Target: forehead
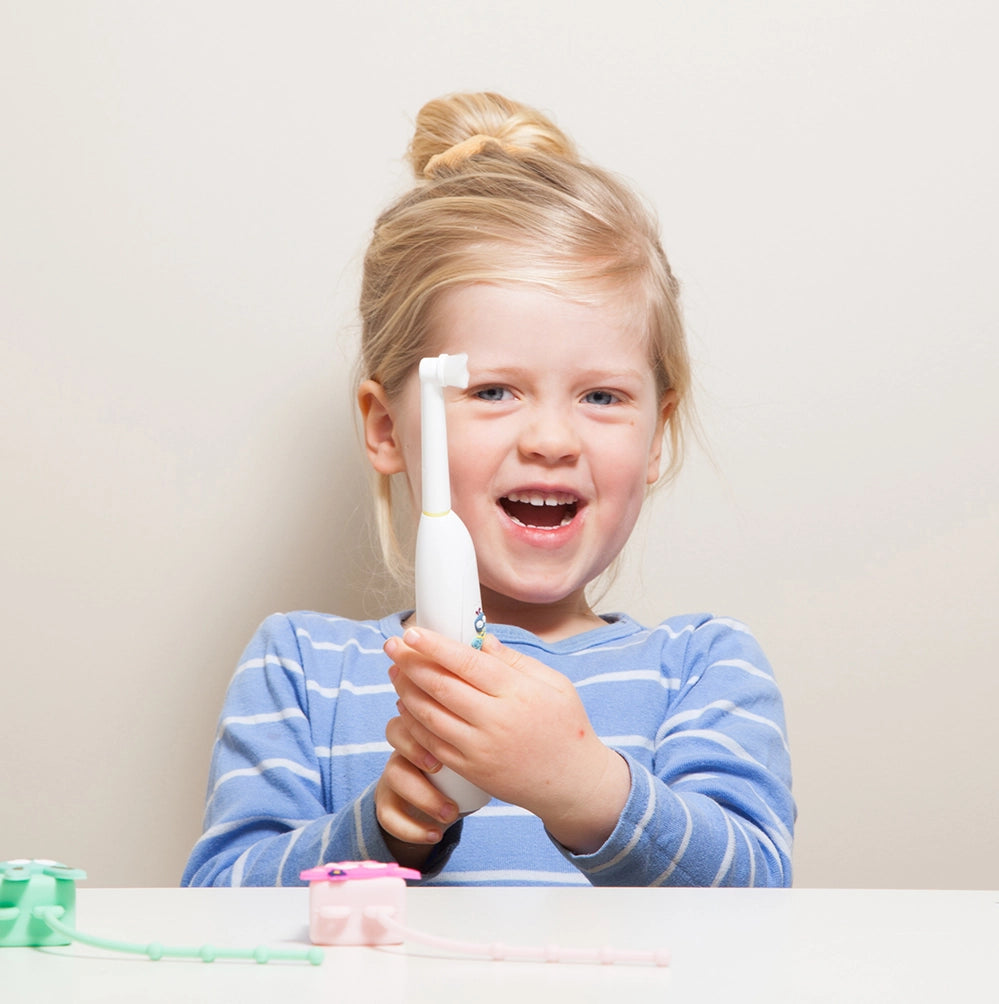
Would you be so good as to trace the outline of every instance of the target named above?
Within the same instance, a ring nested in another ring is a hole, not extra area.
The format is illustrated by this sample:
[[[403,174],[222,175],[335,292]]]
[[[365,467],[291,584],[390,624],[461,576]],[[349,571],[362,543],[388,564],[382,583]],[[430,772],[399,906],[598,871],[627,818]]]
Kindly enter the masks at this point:
[[[430,355],[442,352],[468,352],[477,365],[513,354],[542,363],[545,359],[564,361],[583,356],[592,360],[616,356],[636,367],[651,369],[643,308],[621,289],[602,291],[585,300],[572,298],[546,288],[529,284],[475,283],[449,289],[439,296],[430,314]]]

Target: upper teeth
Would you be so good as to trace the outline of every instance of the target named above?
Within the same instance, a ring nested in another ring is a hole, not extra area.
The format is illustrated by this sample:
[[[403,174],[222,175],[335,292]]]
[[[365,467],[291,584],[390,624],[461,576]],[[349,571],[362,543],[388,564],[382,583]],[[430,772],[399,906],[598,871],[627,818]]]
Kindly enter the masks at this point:
[[[525,503],[537,506],[545,505],[550,506],[568,505],[576,502],[576,497],[565,493],[545,493],[534,491],[536,492],[522,492],[512,493],[506,496],[511,502]]]

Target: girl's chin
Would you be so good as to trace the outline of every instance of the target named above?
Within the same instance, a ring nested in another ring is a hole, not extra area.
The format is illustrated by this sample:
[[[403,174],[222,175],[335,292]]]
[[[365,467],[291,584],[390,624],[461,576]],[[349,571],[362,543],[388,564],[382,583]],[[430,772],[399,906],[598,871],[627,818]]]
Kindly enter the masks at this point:
[[[514,611],[519,610],[538,612],[543,609],[588,609],[584,598],[585,584],[581,586],[558,588],[549,580],[532,583],[526,576],[514,583],[496,583],[492,585],[482,584],[482,596],[487,615],[490,607],[500,610]]]

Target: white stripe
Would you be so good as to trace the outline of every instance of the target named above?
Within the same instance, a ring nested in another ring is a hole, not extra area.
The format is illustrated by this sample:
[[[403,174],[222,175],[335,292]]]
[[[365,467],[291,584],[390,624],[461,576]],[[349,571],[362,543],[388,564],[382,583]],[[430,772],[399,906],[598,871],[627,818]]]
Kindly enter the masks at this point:
[[[711,664],[708,668],[708,670],[719,667],[736,668],[755,676],[773,682],[773,676],[769,673],[765,672],[746,660],[736,659],[731,659],[727,660],[720,660]]]
[[[705,706],[679,713],[664,721],[657,730],[659,734],[665,734],[677,725],[700,717],[711,710],[719,710],[731,712],[737,708],[736,704],[730,700],[723,699],[712,702]]]
[[[292,660],[278,657],[270,654],[261,658],[253,658],[239,665],[235,670],[234,677],[246,670],[253,669],[260,669],[266,666],[279,666],[289,671],[304,675],[304,671],[302,666]]]
[[[616,747],[638,748],[654,752],[654,742],[647,737],[639,735],[624,736],[600,736],[601,741],[607,746]]]
[[[293,707],[278,711],[246,716],[228,716],[219,723],[219,735],[232,725],[253,725],[269,723],[294,718],[306,719],[305,715],[299,707]]]
[[[319,619],[330,624],[347,624],[350,630],[362,628],[380,637],[384,637],[380,627],[372,625],[366,622],[352,620],[346,617],[330,614],[318,615]]]
[[[726,825],[727,833],[727,841],[725,853],[718,871],[711,883],[711,887],[718,887],[730,868],[734,857],[735,847],[733,827],[728,813],[723,810],[720,810]]]
[[[312,821],[308,819],[303,820],[278,818],[268,815],[266,816],[255,816],[245,817],[218,824],[204,831],[198,842],[199,844],[219,836],[245,827],[249,824],[264,822],[268,824],[280,823],[290,829],[295,829]]]
[[[329,651],[342,652],[349,648],[353,648],[362,654],[379,654],[383,651],[381,646],[373,648],[364,648],[354,637],[343,643],[339,643],[327,641],[315,641],[307,630],[303,628],[297,628],[296,635],[300,638],[305,638],[313,649],[319,651]]]
[[[791,832],[785,823],[768,802],[756,790],[751,784],[750,788],[754,793],[775,825],[776,833],[769,830],[765,831],[770,839],[779,846],[786,856],[790,859],[791,853],[792,837]]]
[[[706,780],[716,780],[725,776],[719,772],[715,771],[700,771],[696,772],[684,773],[671,778],[668,783],[670,788],[674,788],[678,785],[690,782],[698,782]]]
[[[304,831],[303,827],[292,832],[286,848],[278,864],[275,883],[275,887],[283,887],[282,873],[292,849]]]
[[[338,687],[324,687],[309,679],[306,684],[307,690],[325,698],[335,699],[344,691],[359,696],[374,694],[390,693],[395,690],[391,683],[364,685],[355,685],[348,681],[342,681]]]
[[[790,848],[779,836],[757,826],[748,820],[744,820],[742,824],[745,830],[754,834],[757,839],[757,845],[761,852],[767,854],[772,858],[779,872],[783,873],[783,865],[779,851],[783,851],[785,856],[790,858],[791,854]]]
[[[367,847],[363,831],[363,820],[361,812],[361,805],[364,800],[363,796],[355,800],[354,804],[353,813],[356,839],[360,854],[361,860],[369,860],[372,856]]]
[[[212,797],[224,783],[235,778],[245,776],[257,776],[274,769],[286,769],[295,774],[319,784],[320,780],[320,774],[294,761],[282,758],[273,758],[275,759],[264,760],[251,767],[235,769],[224,774],[217,780],[212,792]]]
[[[671,740],[682,739],[698,738],[718,744],[723,747],[740,759],[765,769],[763,765],[753,757],[739,744],[726,734],[713,730],[686,730],[667,735],[659,745],[659,749]]]
[[[783,730],[779,724],[768,718],[757,715],[741,708],[735,708],[732,713],[738,717],[746,719],[768,727],[777,733],[786,752],[791,753]]]
[[[592,874],[596,874],[617,864],[629,854],[638,843],[654,813],[656,805],[656,790],[653,782],[648,789],[649,794],[646,809],[633,831],[625,847],[609,861],[599,866],[587,870]]]
[[[679,803],[685,814],[686,818],[685,830],[678,849],[666,870],[657,877],[650,885],[654,887],[663,885],[671,876],[678,866],[686,852],[692,837],[693,821],[689,810],[683,799],[679,799]]]
[[[243,875],[247,858],[253,848],[252,846],[242,853],[234,864],[231,875],[230,883],[232,887],[238,887],[242,885]]]
[[[755,887],[756,862],[756,857],[753,844],[745,827],[737,820],[733,823],[744,838],[749,856],[750,872],[747,884],[749,888]]]
[[[590,885],[580,872],[556,872],[521,870],[497,870],[495,871],[477,871],[443,872],[432,879],[434,885],[455,884],[463,885],[496,882],[512,882],[520,884],[531,884],[536,883],[549,884]]]
[[[598,652],[603,653],[623,650],[637,646],[646,645],[655,634],[666,633],[672,641],[680,638],[683,634],[692,633],[698,629],[695,625],[685,625],[679,632],[675,631],[667,624],[660,624],[654,628],[645,630],[631,637],[619,644],[612,644],[600,645],[595,648],[588,648],[566,654],[575,657],[584,657]]]
[[[679,631],[675,631],[667,624],[662,624],[649,631],[650,635],[656,633],[665,632],[674,640],[680,638],[683,634],[692,633],[698,630],[698,626],[694,624],[687,624]]]
[[[346,744],[330,747],[315,747],[315,756],[324,758],[364,754],[391,752],[392,748],[390,744],[384,741],[376,741],[368,743]]]
[[[733,619],[725,617],[714,617],[700,627],[704,628],[712,624],[716,624],[724,626],[741,633],[750,634],[749,628],[743,622]]]
[[[321,850],[318,865],[328,861],[328,852],[335,816],[331,814],[328,822],[323,831],[320,843]]]
[[[699,709],[692,709],[676,715],[664,721],[657,731],[657,736],[663,736],[677,725],[694,720],[712,710],[722,710],[734,716],[761,724],[775,731],[780,738],[785,750],[789,752],[788,744],[782,729],[777,723],[770,719],[747,711],[739,707],[733,702],[729,700],[719,700],[710,703]]]
[[[604,673],[591,676],[575,682],[574,686],[578,688],[595,684],[600,684],[643,681],[656,683],[669,690],[678,690],[682,683],[679,679],[664,677],[659,670],[630,670],[624,671]]]
[[[713,617],[700,625],[694,624],[684,625],[679,631],[675,630],[668,624],[664,623],[643,631],[620,644],[613,645],[609,644],[600,646],[595,649],[585,649],[567,654],[574,656],[584,657],[597,652],[601,653],[621,650],[646,644],[654,635],[663,633],[669,636],[670,640],[676,640],[685,634],[692,634],[715,625],[719,625],[744,634],[751,634],[747,626],[740,621],[723,617]]]

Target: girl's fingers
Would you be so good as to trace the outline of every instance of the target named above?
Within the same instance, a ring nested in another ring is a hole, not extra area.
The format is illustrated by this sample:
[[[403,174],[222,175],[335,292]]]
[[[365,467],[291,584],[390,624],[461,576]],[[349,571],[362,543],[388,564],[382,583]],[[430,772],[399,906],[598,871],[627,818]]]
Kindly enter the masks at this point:
[[[393,684],[401,702],[433,733],[456,743],[467,731],[469,725],[481,725],[489,716],[488,704],[492,699],[439,665],[429,664],[421,658],[401,660],[400,671],[393,677]],[[418,743],[423,741],[416,736]]]
[[[440,769],[441,761],[415,740],[411,730],[406,726],[401,718],[393,718],[386,725],[386,738],[393,749],[421,771],[433,773]]]
[[[402,726],[409,732],[413,742],[426,752],[428,756],[439,765],[445,763],[459,770],[463,759],[457,745],[453,745],[435,730],[442,728],[440,716],[431,717],[429,726],[420,718],[422,709],[420,699],[414,700],[415,711],[401,701],[397,705]],[[460,728],[453,731],[467,734],[467,727],[463,722]]]
[[[381,826],[396,838],[408,843],[435,843],[442,839],[443,830],[458,818],[458,807],[432,785],[425,775],[400,756],[392,754],[376,789],[376,813]]]
[[[443,827],[438,827],[415,819],[406,812],[404,804],[396,800],[388,799],[379,805],[377,816],[379,824],[386,834],[405,844],[428,845],[439,843],[443,836]]]

